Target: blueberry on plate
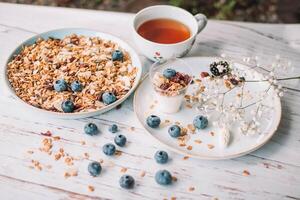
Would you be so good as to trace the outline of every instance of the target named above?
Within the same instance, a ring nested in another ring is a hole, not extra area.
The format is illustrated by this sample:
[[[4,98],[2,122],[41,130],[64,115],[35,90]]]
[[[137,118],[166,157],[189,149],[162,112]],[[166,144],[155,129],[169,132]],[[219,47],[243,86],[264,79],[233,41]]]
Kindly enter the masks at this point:
[[[181,128],[177,125],[173,125],[169,127],[168,132],[170,136],[176,138],[180,136],[181,134]]]
[[[161,185],[170,185],[172,182],[172,176],[170,172],[166,170],[160,170],[156,172],[155,177],[156,182]]]
[[[63,112],[68,113],[69,113],[73,112],[75,108],[74,103],[70,100],[66,100],[62,102],[61,107],[63,111]]]
[[[99,132],[97,125],[93,123],[87,123],[84,127],[84,132],[89,135],[94,136],[92,135],[97,135]]]
[[[118,130],[118,126],[115,124],[111,124],[113,125],[109,126],[109,131],[112,133],[116,133]]]
[[[114,139],[114,141],[117,145],[121,147],[125,146],[127,140],[125,136],[120,134],[118,135],[116,135]]]
[[[146,122],[148,126],[152,128],[156,128],[159,127],[159,126],[161,122],[160,118],[158,116],[154,115],[150,115],[149,117],[148,115]]]
[[[102,168],[99,162],[94,161],[90,163],[89,163],[88,167],[88,171],[90,174],[90,175],[95,177],[100,175],[100,174],[102,170]]]
[[[112,57],[112,61],[123,61],[123,57],[124,57],[122,52],[119,50],[115,50],[114,52],[113,50]]]
[[[74,92],[78,92],[82,91],[83,87],[81,83],[78,81],[73,81],[71,84],[71,90]]]
[[[110,143],[106,144],[105,144],[102,149],[104,154],[108,155],[109,156],[115,155],[114,154],[116,150],[116,148],[114,144]]]
[[[203,129],[207,127],[208,125],[208,120],[205,116],[199,115],[195,117],[193,121],[193,125],[198,129]]]
[[[120,186],[125,189],[130,189],[134,187],[135,181],[133,177],[129,175],[126,174],[122,176],[119,181]]]
[[[157,163],[163,164],[167,162],[168,160],[168,156],[167,152],[163,151],[157,151],[154,156],[155,159]]]
[[[163,71],[163,76],[168,79],[169,79],[175,76],[176,75],[176,71],[173,69],[168,68]]]
[[[68,88],[68,86],[65,80],[63,79],[58,79],[60,80],[56,80],[54,83],[53,88],[54,86],[55,91],[60,92],[66,91]]]
[[[104,92],[102,95],[102,100],[104,104],[108,105],[116,101],[117,99],[115,95],[111,92]]]

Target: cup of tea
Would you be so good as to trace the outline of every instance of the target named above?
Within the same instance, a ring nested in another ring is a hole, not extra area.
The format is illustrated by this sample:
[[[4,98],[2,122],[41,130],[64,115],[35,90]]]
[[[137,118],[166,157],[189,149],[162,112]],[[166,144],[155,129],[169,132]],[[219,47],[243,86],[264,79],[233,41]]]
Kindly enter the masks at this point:
[[[133,22],[133,32],[135,43],[141,52],[152,61],[156,61],[173,58],[174,57],[182,57],[188,53],[194,44],[196,37],[205,27],[207,23],[207,19],[205,15],[199,13],[194,16],[185,10],[178,7],[163,5],[154,6],[148,7],[138,12],[135,16]]]

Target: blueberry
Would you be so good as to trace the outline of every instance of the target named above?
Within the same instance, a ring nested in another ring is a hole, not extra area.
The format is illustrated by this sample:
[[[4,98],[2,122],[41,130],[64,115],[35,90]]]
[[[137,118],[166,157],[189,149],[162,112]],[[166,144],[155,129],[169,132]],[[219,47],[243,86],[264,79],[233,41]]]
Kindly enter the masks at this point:
[[[163,164],[167,162],[168,160],[168,156],[167,152],[163,151],[157,151],[154,156],[155,159],[157,163]]]
[[[114,141],[117,145],[121,147],[125,146],[127,140],[125,136],[120,134],[118,135],[116,135],[114,139]]]
[[[172,176],[169,171],[165,170],[158,170],[160,171],[156,172],[155,177],[156,182],[161,185],[168,185],[172,183]]]
[[[114,144],[110,143],[106,144],[105,144],[102,149],[104,154],[108,155],[109,156],[114,155],[114,154],[116,150],[116,148]]]
[[[126,174],[122,176],[119,181],[120,186],[125,189],[130,189],[134,187],[135,182],[133,177],[129,175]]]
[[[102,100],[104,104],[108,105],[116,101],[117,99],[115,95],[111,92],[104,92],[102,95]]]
[[[169,79],[175,76],[176,75],[176,71],[173,69],[168,68],[163,71],[163,76],[168,79]]]
[[[84,132],[89,135],[94,136],[92,135],[97,135],[99,132],[98,127],[93,123],[89,123],[85,125],[84,128]]]
[[[168,130],[169,135],[172,137],[176,138],[180,136],[181,134],[181,128],[177,125],[172,125]]]
[[[95,177],[100,175],[100,174],[102,170],[102,168],[99,162],[94,162],[96,161],[89,163],[88,167],[88,171],[90,174],[90,175]]]
[[[71,90],[74,92],[78,92],[82,91],[83,87],[81,83],[78,81],[73,81],[71,84]]]
[[[55,91],[60,92],[66,91],[68,88],[68,86],[65,80],[63,79],[58,79],[60,80],[56,80],[54,83],[53,88],[54,86]]]
[[[73,112],[75,108],[74,103],[70,100],[66,100],[62,102],[61,107],[63,111],[63,112],[68,113],[69,113]]]
[[[112,133],[116,133],[118,130],[118,126],[115,124],[111,124],[113,125],[109,126],[109,131]]]
[[[123,57],[124,57],[122,52],[119,50],[115,50],[114,52],[113,50],[112,57],[112,61],[123,61]]]
[[[152,128],[156,128],[159,127],[159,126],[161,122],[160,118],[159,117],[154,115],[150,115],[149,117],[148,115],[146,122],[148,126]]]
[[[200,116],[196,116],[193,121],[194,126],[199,129],[203,129],[207,127],[208,125],[208,120],[205,116],[199,115]]]

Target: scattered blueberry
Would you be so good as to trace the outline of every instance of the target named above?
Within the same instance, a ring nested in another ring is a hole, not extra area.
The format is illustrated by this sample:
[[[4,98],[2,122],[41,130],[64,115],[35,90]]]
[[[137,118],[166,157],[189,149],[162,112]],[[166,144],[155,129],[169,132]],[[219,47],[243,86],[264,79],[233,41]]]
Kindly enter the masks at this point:
[[[112,57],[112,61],[123,61],[123,53],[119,50],[115,50],[114,52],[113,50]]]
[[[64,79],[60,79],[55,81],[53,86],[55,90],[55,91],[60,92],[66,91],[68,87],[68,86],[65,80]]]
[[[102,168],[99,162],[94,162],[96,161],[89,163],[88,168],[88,170],[91,176],[95,176],[93,177],[99,176],[102,170]]]
[[[169,79],[175,76],[176,75],[176,71],[173,69],[168,68],[163,71],[163,76],[168,79]]]
[[[172,176],[169,171],[165,170],[158,170],[160,171],[156,172],[155,177],[156,182],[161,185],[168,185],[172,183]]]
[[[146,122],[149,127],[153,128],[157,128],[160,124],[161,121],[159,117],[154,115],[150,115],[149,117],[148,115]]]
[[[118,130],[118,126],[115,124],[111,124],[113,125],[109,126],[109,131],[112,133],[116,133]]]
[[[78,92],[82,91],[83,87],[81,83],[78,81],[73,81],[71,84],[71,90],[74,92]]]
[[[193,121],[194,126],[199,129],[203,129],[207,127],[208,125],[208,120],[205,116],[199,115],[200,116],[196,116]]]
[[[167,152],[163,151],[157,151],[154,156],[155,159],[157,163],[163,164],[167,162],[168,160],[168,156]]]
[[[93,123],[89,123],[85,125],[84,128],[84,132],[89,135],[94,136],[92,135],[97,135],[99,132],[98,127]]]
[[[117,99],[115,95],[111,92],[104,92],[102,95],[102,100],[104,104],[108,105],[116,101]]]
[[[106,144],[105,144],[102,149],[104,153],[105,154],[109,156],[114,155],[114,154],[116,150],[116,148],[114,144],[110,143]]]
[[[125,136],[120,134],[118,135],[116,135],[114,139],[114,141],[117,145],[121,147],[125,146],[127,140]]]
[[[120,186],[125,189],[130,189],[134,187],[135,181],[133,177],[129,175],[126,174],[122,176],[119,181]]]
[[[70,100],[66,100],[62,102],[61,107],[63,111],[63,112],[68,113],[69,113],[73,112],[75,108],[74,103]]]
[[[172,125],[168,130],[169,135],[172,137],[176,138],[180,136],[181,134],[181,128],[177,125]]]

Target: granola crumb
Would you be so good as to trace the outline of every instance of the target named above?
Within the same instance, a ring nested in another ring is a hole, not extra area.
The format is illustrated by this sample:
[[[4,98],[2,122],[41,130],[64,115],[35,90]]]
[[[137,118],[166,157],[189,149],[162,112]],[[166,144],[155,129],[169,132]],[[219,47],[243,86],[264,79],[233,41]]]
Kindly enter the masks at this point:
[[[78,176],[78,171],[74,169],[75,170],[71,170],[70,173],[71,176]]]
[[[192,109],[194,107],[190,104],[186,104],[186,107],[190,109]]]
[[[246,170],[244,170],[243,173],[244,176],[249,176],[250,174],[250,172]]]
[[[96,189],[92,186],[90,185],[89,184],[88,189],[91,193],[92,192]]]
[[[105,160],[101,159],[99,161],[100,164],[104,163],[104,161]]]
[[[172,176],[172,181],[177,182],[178,179],[176,178],[178,177]]]
[[[203,143],[202,142],[202,141],[198,139],[197,139],[193,141],[196,143],[199,144]]]
[[[174,123],[179,126],[181,123],[177,121]]]
[[[146,174],[145,170],[144,172],[143,170],[140,174],[141,177],[144,177]]]
[[[216,135],[215,134],[215,133],[211,131],[210,134],[212,136]]]
[[[183,160],[185,160],[189,159],[189,156],[185,156],[184,155]]]
[[[187,148],[187,150],[192,150],[193,147],[189,145]]]
[[[130,127],[130,131],[135,131],[135,127]]]
[[[189,124],[188,123],[187,128],[191,133],[195,133],[196,129],[194,125],[193,124]]]
[[[128,169],[126,167],[122,167],[120,171],[120,172],[125,173]]]
[[[64,178],[69,178],[71,176],[69,172],[64,172]]]
[[[121,156],[122,155],[122,151],[118,150],[115,151],[115,156]]]
[[[85,145],[87,143],[84,141],[80,141],[81,146],[82,145]]]
[[[84,158],[88,159],[90,157],[88,153],[86,151],[84,154]]]
[[[58,153],[54,155],[54,158],[56,161],[60,159],[61,157],[61,153]]]
[[[189,187],[188,191],[189,190],[191,192],[195,190],[195,187]]]
[[[175,197],[171,197],[171,200],[176,200],[178,198]]]
[[[210,149],[213,149],[214,147],[214,145],[210,144],[209,144],[206,146]]]
[[[55,141],[57,141],[61,139],[60,136],[54,136],[53,139]]]

